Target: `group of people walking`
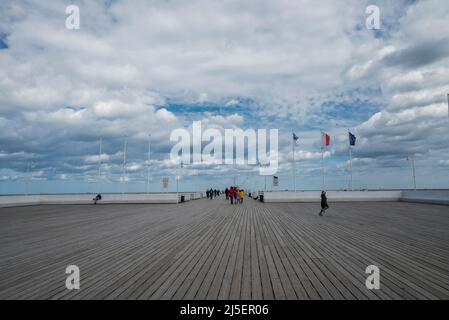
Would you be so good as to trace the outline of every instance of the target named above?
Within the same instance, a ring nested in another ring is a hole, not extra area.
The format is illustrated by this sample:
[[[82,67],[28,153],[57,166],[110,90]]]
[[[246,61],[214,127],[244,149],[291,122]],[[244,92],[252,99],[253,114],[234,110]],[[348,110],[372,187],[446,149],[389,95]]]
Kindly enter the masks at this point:
[[[227,187],[225,190],[226,200],[230,200],[230,204],[242,204],[245,196],[245,191],[242,189],[238,189],[240,188],[232,186],[228,189]]]
[[[227,201],[230,201],[230,204],[242,204],[245,196],[246,195],[244,190],[234,186],[225,189],[224,191]],[[319,217],[323,215],[329,207],[327,199],[326,191],[321,191],[321,209],[319,213]],[[219,196],[223,192],[216,189],[210,189],[206,191],[206,195],[208,199],[212,199]],[[98,199],[93,200],[97,200],[101,199],[101,195]]]
[[[219,196],[221,192],[220,191],[220,190],[215,189],[211,189],[206,191],[206,195],[208,199],[212,199]]]

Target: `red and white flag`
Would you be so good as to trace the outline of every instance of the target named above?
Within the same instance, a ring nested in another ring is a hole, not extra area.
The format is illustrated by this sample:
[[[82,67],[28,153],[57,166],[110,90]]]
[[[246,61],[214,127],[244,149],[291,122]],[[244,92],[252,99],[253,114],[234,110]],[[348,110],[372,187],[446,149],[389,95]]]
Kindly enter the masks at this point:
[[[324,132],[322,132],[322,147],[329,146],[330,144],[330,135]]]

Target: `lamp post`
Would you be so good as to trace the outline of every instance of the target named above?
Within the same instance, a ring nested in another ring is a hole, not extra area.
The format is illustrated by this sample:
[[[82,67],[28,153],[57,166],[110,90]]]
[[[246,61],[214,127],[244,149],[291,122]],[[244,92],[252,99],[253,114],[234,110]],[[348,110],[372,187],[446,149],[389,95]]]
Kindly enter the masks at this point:
[[[178,169],[177,167],[176,174],[176,192],[178,200],[179,202],[179,184],[180,174],[178,170]],[[183,163],[181,160],[180,168],[182,169],[183,167]]]
[[[36,166],[35,165],[34,161],[30,161],[32,162],[28,162],[27,167],[27,171],[26,194],[28,197],[29,193],[29,186],[31,182],[32,173],[31,170],[32,169]]]
[[[411,156],[407,156],[406,160],[411,162],[412,172],[413,182],[414,186],[414,190],[416,190],[416,182],[415,165],[414,158]]]

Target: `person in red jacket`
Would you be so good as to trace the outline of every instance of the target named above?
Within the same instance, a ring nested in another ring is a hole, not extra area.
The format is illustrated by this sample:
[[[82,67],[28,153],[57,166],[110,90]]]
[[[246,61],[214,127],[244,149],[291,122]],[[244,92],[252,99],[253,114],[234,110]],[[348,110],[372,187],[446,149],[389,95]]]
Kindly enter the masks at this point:
[[[234,187],[230,187],[229,194],[230,200],[230,204],[233,204],[234,202],[235,193],[235,189]]]

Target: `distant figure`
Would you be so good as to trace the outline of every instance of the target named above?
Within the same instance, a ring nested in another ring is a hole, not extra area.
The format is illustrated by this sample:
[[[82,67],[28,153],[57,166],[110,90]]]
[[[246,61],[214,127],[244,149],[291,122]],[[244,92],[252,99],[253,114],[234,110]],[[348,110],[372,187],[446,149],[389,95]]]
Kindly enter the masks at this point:
[[[102,198],[101,194],[97,194],[93,200],[95,205],[98,203],[96,202],[102,199]]]
[[[209,190],[206,190],[206,195],[209,200],[210,195],[209,194]]]
[[[243,199],[245,195],[245,193],[243,189],[242,188],[239,192],[240,196],[240,203],[243,204]]]
[[[212,201],[213,197],[213,189],[210,189],[209,194],[210,192],[210,198]]]
[[[240,198],[241,200],[240,196],[240,192],[238,188],[236,188],[236,190],[235,195],[236,193],[235,202],[236,204],[240,204]]]
[[[234,201],[234,187],[230,187],[229,193],[230,203],[232,205]]]
[[[322,191],[321,196],[321,212],[320,210],[319,216],[322,216],[329,207],[327,200],[326,192],[324,191]]]

